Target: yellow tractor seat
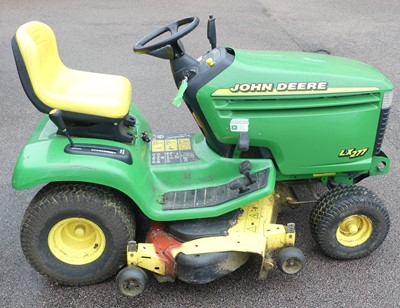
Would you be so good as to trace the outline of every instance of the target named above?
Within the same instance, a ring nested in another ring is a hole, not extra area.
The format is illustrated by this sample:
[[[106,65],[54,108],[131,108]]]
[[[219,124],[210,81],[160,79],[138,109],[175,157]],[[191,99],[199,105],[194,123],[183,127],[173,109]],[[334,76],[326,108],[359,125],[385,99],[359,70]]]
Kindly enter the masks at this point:
[[[12,47],[22,85],[27,95],[38,110],[44,113],[48,113],[53,109],[63,110],[63,118],[67,121],[76,121],[82,123],[119,123],[124,120],[128,113],[131,101],[132,89],[129,81],[126,77],[87,72],[70,69],[63,64],[59,56],[56,39],[53,31],[49,26],[41,22],[34,21],[22,25],[17,31],[12,40]],[[102,127],[103,132],[98,137],[104,138],[104,127]]]

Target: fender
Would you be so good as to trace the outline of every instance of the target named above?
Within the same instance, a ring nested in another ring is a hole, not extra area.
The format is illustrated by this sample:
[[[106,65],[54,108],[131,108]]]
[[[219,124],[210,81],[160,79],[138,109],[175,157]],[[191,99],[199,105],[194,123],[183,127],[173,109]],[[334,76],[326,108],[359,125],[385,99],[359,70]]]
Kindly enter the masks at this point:
[[[13,187],[20,190],[34,187],[43,184],[62,181],[85,182],[107,186],[122,192],[130,198],[151,220],[164,221],[210,217],[218,216],[255,201],[272,193],[275,186],[276,171],[271,160],[251,160],[253,167],[252,172],[258,172],[266,168],[269,169],[268,181],[266,187],[236,199],[211,207],[171,210],[163,210],[163,194],[168,191],[178,191],[183,179],[194,184],[190,185],[195,188],[195,184],[207,186],[206,174],[210,179],[210,174],[205,170],[216,170],[215,176],[219,181],[207,180],[214,183],[228,183],[241,176],[238,171],[238,167],[242,159],[232,159],[222,158],[209,149],[203,137],[199,135],[194,145],[196,152],[201,157],[199,161],[183,165],[151,166],[150,143],[143,142],[139,137],[134,145],[99,139],[81,138],[73,138],[76,143],[98,144],[119,147],[131,152],[133,163],[129,164],[115,159],[98,156],[78,155],[65,153],[64,149],[68,142],[67,138],[55,134],[56,129],[53,123],[47,117],[43,117],[28,142],[22,150],[17,161],[13,176]],[[147,125],[138,127],[138,131],[142,131]]]
[[[64,152],[64,148],[68,144],[68,140],[63,136],[59,136],[55,134],[57,129],[47,116],[44,116],[34,130],[29,141],[24,147],[20,153],[14,170],[12,182],[13,187],[19,190],[31,188],[41,184],[64,181],[88,182],[111,187],[124,193],[130,197],[138,204],[144,204],[140,193],[142,186],[151,188],[154,184],[151,183],[149,174],[150,170],[144,166],[148,165],[149,156],[148,153],[149,144],[139,140],[135,146],[128,144],[105,140],[86,138],[74,138],[74,142],[79,143],[95,144],[113,146],[123,148],[131,152],[134,164],[128,164],[118,160],[97,156],[79,155],[69,154]],[[146,123],[139,128],[143,129],[148,128],[148,124]]]

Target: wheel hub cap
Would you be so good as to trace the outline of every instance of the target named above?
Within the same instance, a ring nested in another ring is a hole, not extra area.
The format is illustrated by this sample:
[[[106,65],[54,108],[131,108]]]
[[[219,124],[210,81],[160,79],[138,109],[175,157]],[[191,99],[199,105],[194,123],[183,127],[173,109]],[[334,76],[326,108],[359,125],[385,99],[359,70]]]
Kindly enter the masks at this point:
[[[57,259],[65,263],[75,265],[82,265],[90,263],[98,259],[104,251],[106,243],[105,236],[103,232],[97,224],[87,219],[75,217],[62,220],[53,226],[50,231],[48,237],[48,245],[51,252]]]
[[[75,228],[75,232],[74,232],[77,237],[83,237],[85,234],[85,227],[81,225],[79,225]]]
[[[367,241],[370,237],[372,233],[373,229],[373,225],[371,219],[364,215],[353,215],[348,217],[341,221],[337,229],[336,235],[338,242],[344,246],[350,247],[354,247],[362,244]]]

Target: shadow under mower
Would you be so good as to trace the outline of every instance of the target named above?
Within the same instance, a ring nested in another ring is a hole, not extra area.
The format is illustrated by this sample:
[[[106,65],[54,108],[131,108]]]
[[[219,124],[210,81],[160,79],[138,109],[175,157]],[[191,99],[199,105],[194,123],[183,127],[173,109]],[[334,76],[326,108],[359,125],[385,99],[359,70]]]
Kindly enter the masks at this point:
[[[321,182],[331,190],[315,201],[309,221],[313,237],[323,253],[332,258],[345,260],[366,257],[383,243],[389,229],[388,213],[380,199],[368,189],[354,185],[366,177],[388,173],[390,161],[381,149],[392,99],[392,85],[381,73],[366,64],[338,57],[301,52],[240,50],[216,45],[215,19],[210,15],[207,33],[212,48],[197,60],[186,54],[181,39],[199,25],[198,17],[187,17],[168,24],[142,38],[133,48],[136,53],[150,55],[170,61],[172,75],[179,90],[173,104],[179,106],[183,99],[202,133],[153,134],[148,122],[131,100],[131,83],[124,77],[73,70],[65,66],[59,58],[55,36],[50,27],[40,22],[31,22],[20,26],[12,40],[12,47],[21,83],[28,97],[37,109],[45,114],[20,153],[13,175],[13,188],[26,189],[45,184],[26,209],[21,228],[21,245],[27,260],[37,271],[58,283],[66,285],[82,285],[98,283],[117,274],[118,289],[127,296],[137,296],[145,289],[148,271],[154,273],[159,281],[172,281],[177,278],[188,283],[206,283],[232,272],[244,264],[252,253],[262,256],[260,278],[264,278],[269,270],[277,267],[287,274],[295,274],[303,268],[305,257],[295,245],[295,224],[277,224],[277,215],[282,204],[302,204],[291,195],[291,184],[300,181]],[[136,229],[147,229],[146,241],[135,242]]]

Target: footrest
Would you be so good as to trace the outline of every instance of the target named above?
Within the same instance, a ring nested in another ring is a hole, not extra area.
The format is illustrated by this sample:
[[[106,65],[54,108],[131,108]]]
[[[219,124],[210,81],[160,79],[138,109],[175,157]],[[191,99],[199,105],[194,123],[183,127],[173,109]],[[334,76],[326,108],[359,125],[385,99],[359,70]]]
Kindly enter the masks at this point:
[[[206,187],[197,189],[180,191],[170,192],[165,193],[164,196],[163,210],[165,211],[170,210],[185,209],[209,207],[218,205],[266,187],[269,173],[269,169],[266,169],[251,175],[255,182],[246,187],[250,188],[245,192],[241,193],[237,190],[232,190],[229,183],[222,185],[211,187]]]

